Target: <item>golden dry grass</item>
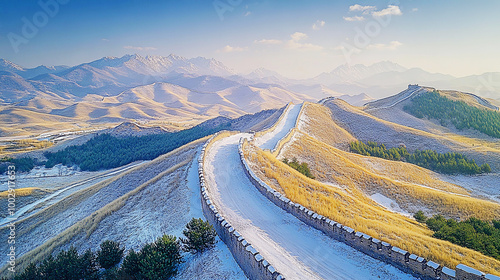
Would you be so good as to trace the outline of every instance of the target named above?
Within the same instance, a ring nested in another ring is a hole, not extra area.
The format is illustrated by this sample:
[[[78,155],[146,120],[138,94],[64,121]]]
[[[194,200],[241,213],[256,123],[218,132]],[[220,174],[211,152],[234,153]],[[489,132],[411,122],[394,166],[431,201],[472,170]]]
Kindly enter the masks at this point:
[[[15,195],[16,197],[27,196],[31,195],[35,192],[42,189],[40,189],[35,187],[30,187],[26,188],[21,188],[15,189]],[[0,198],[4,198],[8,196],[9,192],[10,191],[3,191],[1,192],[0,193]]]
[[[336,99],[331,102],[343,110],[370,118],[376,121],[381,124],[389,127],[397,132],[404,132],[429,138],[438,140],[443,143],[452,142],[458,146],[462,146],[464,148],[468,148],[468,145],[464,144],[464,143],[452,141],[444,136],[435,134],[407,126],[402,125],[388,121],[382,119],[374,116],[364,111],[357,107],[355,107],[344,101],[339,99]]]
[[[467,136],[451,133],[445,133],[444,136],[454,141],[462,143],[465,145],[467,145],[469,150],[474,150],[481,153],[490,152],[498,153],[500,157],[500,141],[494,141],[483,139],[467,137]]]
[[[312,169],[317,170],[325,170],[317,175],[325,181],[329,181],[333,178],[327,175],[336,172],[338,173],[352,165],[355,170],[358,167],[362,167],[364,172],[368,171],[373,174],[385,177],[397,181],[402,181],[415,184],[424,185],[432,188],[460,194],[468,194],[468,191],[459,186],[449,183],[440,180],[437,174],[429,170],[414,165],[401,162],[391,161],[373,157],[366,157],[351,153],[345,152],[342,150],[348,150],[348,144],[356,139],[348,132],[339,126],[333,121],[330,110],[326,107],[318,104],[306,103],[304,107],[304,111],[307,121],[303,122],[299,126],[300,130],[322,143],[338,148],[330,151],[337,157],[343,158],[342,164],[335,167],[335,172],[331,171],[334,167],[328,162],[321,162],[321,158],[312,158],[308,161],[310,165],[323,165]],[[304,151],[299,143],[289,143],[288,146],[293,145],[293,149],[285,149],[280,157],[286,157],[291,158],[298,155],[295,154],[296,150],[301,150],[305,158],[308,151]],[[343,172],[343,176],[348,176],[352,170],[348,169]],[[307,149],[314,152],[323,147],[315,147]],[[350,164],[344,165],[347,160]],[[316,144],[310,142],[311,145],[316,146]]]
[[[411,164],[400,162],[396,162],[354,154],[337,149],[299,132],[292,142],[288,143],[284,156],[289,157],[294,156],[308,163],[313,171],[313,175],[321,181],[333,182],[338,184],[356,188],[366,194],[380,193],[394,200],[404,209],[417,206],[435,213],[439,213],[448,217],[461,218],[475,217],[488,220],[500,218],[500,205],[496,203],[466,196],[467,191],[456,185],[441,181],[432,175],[432,172]]]
[[[468,249],[431,237],[432,232],[415,221],[403,216],[386,210],[379,206],[366,196],[347,178],[343,182],[347,188],[339,188],[330,186],[308,178],[283,163],[270,154],[248,143],[244,148],[245,156],[250,163],[254,172],[271,186],[283,193],[293,201],[301,204],[323,215],[343,224],[382,240],[415,254],[453,268],[458,264],[462,263],[488,273],[500,273],[500,261],[485,256],[475,251]],[[433,199],[433,193],[429,192],[427,199]],[[469,202],[476,204],[477,200],[467,198]],[[329,149],[326,144],[324,149]]]
[[[305,102],[303,106],[303,115],[305,116],[299,123],[298,128],[316,139],[332,146],[344,149],[347,149],[350,142],[356,141],[356,138],[351,135],[350,133],[333,121],[332,114],[330,110],[326,107],[315,103]]]
[[[492,109],[482,104],[473,96],[459,91],[449,90],[437,90],[438,93],[442,96],[455,101],[460,101],[464,102],[470,106],[473,106],[481,109],[492,110]]]
[[[34,150],[47,148],[52,146],[53,144],[52,142],[43,140],[41,141],[33,139],[25,139],[21,140],[17,140],[11,141],[5,144],[0,146],[0,155],[3,154],[19,153]]]
[[[436,140],[455,151],[460,152],[464,152],[473,151],[480,154],[485,155],[484,162],[489,162],[492,167],[498,166],[497,160],[500,155],[500,142],[495,140],[490,140],[493,138],[482,136],[478,136],[478,138],[452,133],[446,133],[439,131],[432,133],[406,126],[387,121],[376,117],[358,108],[353,106],[342,100],[334,100],[333,103],[341,109],[350,112],[368,117],[378,122],[383,125],[390,127],[397,132],[404,132]],[[321,127],[321,129],[329,129],[329,127]],[[320,128],[316,126],[313,130]]]

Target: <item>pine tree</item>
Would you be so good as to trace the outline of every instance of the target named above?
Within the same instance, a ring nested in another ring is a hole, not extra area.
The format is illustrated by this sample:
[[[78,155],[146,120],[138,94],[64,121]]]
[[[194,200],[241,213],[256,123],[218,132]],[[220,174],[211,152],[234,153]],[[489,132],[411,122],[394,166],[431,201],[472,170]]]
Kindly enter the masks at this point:
[[[97,260],[99,264],[102,268],[107,269],[113,267],[119,263],[123,257],[124,252],[124,248],[122,248],[118,242],[106,240],[100,244],[100,249],[97,253]]]
[[[208,221],[203,221],[201,218],[197,219],[193,218],[186,226],[185,230],[183,232],[185,238],[180,238],[180,240],[183,244],[182,249],[187,252],[200,253],[211,248],[215,246],[215,239],[216,233],[212,225],[210,225]]]

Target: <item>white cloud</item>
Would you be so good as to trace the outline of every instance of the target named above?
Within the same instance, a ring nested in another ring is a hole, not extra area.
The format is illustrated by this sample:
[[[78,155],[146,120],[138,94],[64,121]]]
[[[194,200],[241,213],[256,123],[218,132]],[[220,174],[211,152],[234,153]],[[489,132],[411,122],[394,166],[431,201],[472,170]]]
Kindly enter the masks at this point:
[[[373,12],[372,15],[375,17],[381,17],[389,15],[402,15],[402,13],[399,7],[400,6],[392,5],[387,5],[389,6],[385,9],[378,11]]]
[[[243,15],[246,17],[252,14],[250,11],[248,11]]]
[[[282,43],[282,41],[281,40],[271,39],[264,39],[260,40],[255,40],[254,42],[255,44],[270,45],[277,45]]]
[[[371,44],[366,47],[367,49],[374,50],[394,50],[401,46],[402,44],[401,42],[397,41],[392,41],[388,44]]]
[[[228,53],[233,52],[241,52],[246,50],[245,48],[237,47],[233,47],[229,45],[227,45],[220,51]]]
[[[410,11],[415,12],[419,11],[418,10],[418,8],[414,8]]]
[[[361,11],[364,13],[362,14],[367,14],[371,11],[376,9],[376,7],[374,6],[362,6],[358,4],[356,4],[349,7],[349,11]]]
[[[354,16],[352,17],[343,17],[344,20],[347,21],[351,22],[356,21],[362,21],[366,19],[362,16]]]
[[[287,43],[287,48],[292,49],[306,51],[318,51],[323,49],[323,47],[318,45],[316,45],[309,43],[301,43],[300,41],[304,40],[308,38],[307,34],[299,32],[296,32],[289,36],[292,38]]]
[[[101,40],[105,42],[109,42],[110,40],[106,38],[102,38]]]
[[[317,20],[312,26],[312,27],[314,30],[318,30],[325,26],[325,21],[321,20]]]
[[[122,48],[127,49],[141,51],[148,51],[157,50],[157,48],[153,47],[148,47],[132,46],[125,46]]]
[[[299,41],[305,39],[309,38],[308,37],[307,34],[299,32],[297,32],[293,33],[290,37],[291,37],[293,41]]]

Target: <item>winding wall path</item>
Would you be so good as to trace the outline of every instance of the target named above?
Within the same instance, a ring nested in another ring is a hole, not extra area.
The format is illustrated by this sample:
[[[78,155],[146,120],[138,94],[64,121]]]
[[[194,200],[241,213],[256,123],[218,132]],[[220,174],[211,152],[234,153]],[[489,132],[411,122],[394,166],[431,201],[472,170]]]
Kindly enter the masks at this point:
[[[251,136],[241,133],[215,141],[208,150],[204,167],[206,181],[209,186],[209,196],[221,215],[267,260],[288,279],[413,279],[413,277],[383,262],[372,258],[350,247],[329,237],[317,230],[312,228],[272,203],[255,188],[244,171],[238,153],[239,138]],[[260,144],[262,148],[273,148],[280,139],[288,133],[289,129],[293,126],[300,111],[300,104],[291,107],[273,132],[273,137],[263,135]]]

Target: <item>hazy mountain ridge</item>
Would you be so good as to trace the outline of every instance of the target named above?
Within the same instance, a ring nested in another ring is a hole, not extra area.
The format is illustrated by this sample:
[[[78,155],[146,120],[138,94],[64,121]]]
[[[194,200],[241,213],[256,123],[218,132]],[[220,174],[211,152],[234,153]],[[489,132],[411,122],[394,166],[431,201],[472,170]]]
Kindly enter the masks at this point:
[[[500,72],[494,72],[462,77],[456,77],[446,74],[429,72],[419,68],[408,68],[389,61],[383,61],[370,65],[356,64],[352,65],[348,64],[340,65],[329,72],[325,72],[313,78],[299,80],[286,78],[271,70],[260,68],[249,74],[244,76],[247,80],[279,84],[294,91],[304,93],[317,99],[321,99],[330,96],[348,95],[352,96],[364,93],[376,99],[386,97],[400,91],[409,84],[424,84],[432,87],[469,92],[488,98],[500,99]]]
[[[171,119],[179,122],[194,121],[198,122],[218,116],[235,117],[268,109],[279,108],[290,102],[298,103],[313,98],[286,89],[279,84],[255,83],[237,75],[217,60],[198,57],[190,59],[174,55],[166,57],[152,56],[127,55],[122,57],[105,57],[98,60],[63,69],[57,67],[49,68],[57,72],[44,73],[28,80],[13,71],[22,72],[23,68],[7,61],[2,61],[4,71],[0,71],[0,99],[4,103],[0,110],[0,119],[11,120],[15,117],[21,128],[26,127],[29,131],[52,128],[56,123],[44,123],[56,120],[66,122],[114,123],[133,120],[150,121],[165,119]]]
[[[168,56],[143,56],[135,54],[118,57],[106,57],[71,67],[61,66],[25,68],[4,59],[0,59],[0,98],[2,119],[11,119],[10,112],[17,114],[16,119],[26,126],[38,128],[45,127],[44,120],[61,119],[65,121],[76,119],[86,122],[122,122],[136,119],[148,121],[163,118],[174,118],[180,121],[191,119],[201,120],[218,116],[236,117],[246,113],[254,113],[261,110],[280,107],[289,102],[301,103],[305,100],[313,101],[332,96],[342,99],[356,106],[362,106],[367,102],[399,92],[409,84],[419,83],[438,88],[458,89],[465,88],[484,97],[495,97],[497,86],[494,82],[500,73],[487,73],[482,76],[474,76],[459,78],[437,73],[430,73],[418,68],[408,69],[395,63],[384,61],[369,66],[361,65],[342,65],[329,72],[311,79],[297,80],[287,78],[274,71],[260,68],[246,75],[237,74],[221,62],[201,57],[187,58],[172,54]],[[48,114],[54,117],[40,117],[40,114]]]

